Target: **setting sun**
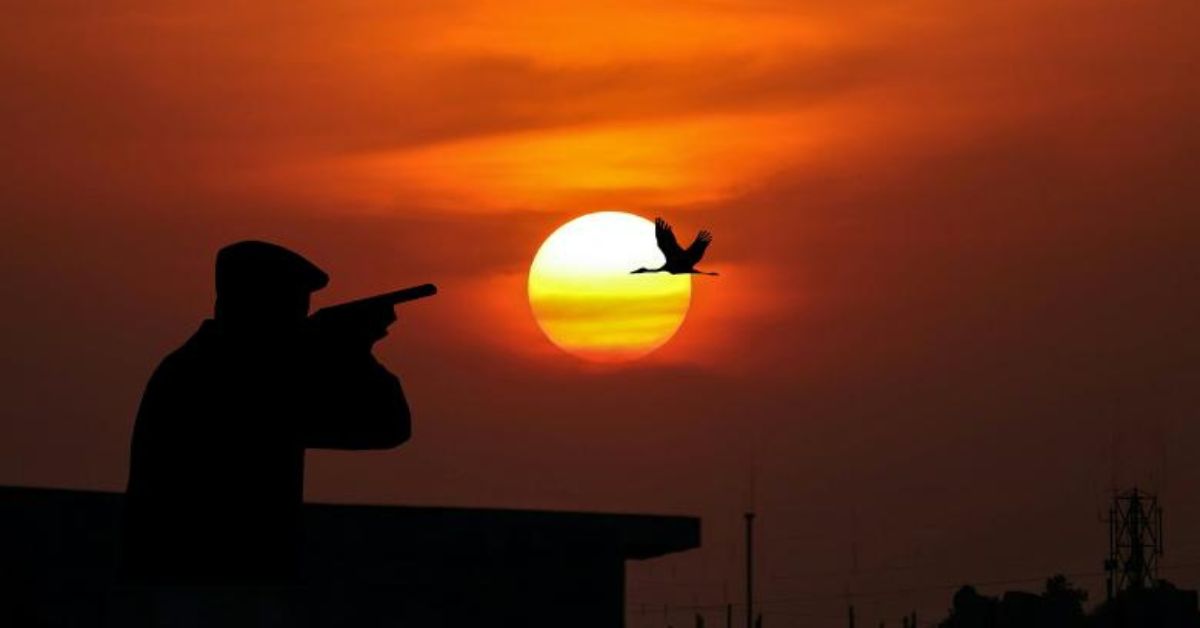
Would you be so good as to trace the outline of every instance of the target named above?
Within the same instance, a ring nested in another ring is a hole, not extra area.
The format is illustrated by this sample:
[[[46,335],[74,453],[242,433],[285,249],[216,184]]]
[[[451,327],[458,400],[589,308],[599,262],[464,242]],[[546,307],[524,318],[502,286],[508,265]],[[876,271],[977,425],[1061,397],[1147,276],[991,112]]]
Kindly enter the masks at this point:
[[[686,275],[652,274],[629,274],[635,268],[661,266],[663,257],[655,242],[654,223],[644,218],[624,212],[606,211],[583,215],[561,226],[544,241],[532,262],[528,282],[529,300],[537,323],[550,340],[565,351],[591,361],[615,362],[639,358],[667,342],[682,324],[690,303],[691,277]]]

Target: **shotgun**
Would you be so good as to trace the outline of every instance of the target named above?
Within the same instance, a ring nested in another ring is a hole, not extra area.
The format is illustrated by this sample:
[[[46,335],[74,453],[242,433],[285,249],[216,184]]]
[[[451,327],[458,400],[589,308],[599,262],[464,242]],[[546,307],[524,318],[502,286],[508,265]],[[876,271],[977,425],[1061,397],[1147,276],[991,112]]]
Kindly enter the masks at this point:
[[[429,283],[350,301],[322,308],[318,313],[322,312],[338,314],[351,311],[365,307],[372,307],[386,305],[395,305],[436,295],[437,291],[436,285]]]

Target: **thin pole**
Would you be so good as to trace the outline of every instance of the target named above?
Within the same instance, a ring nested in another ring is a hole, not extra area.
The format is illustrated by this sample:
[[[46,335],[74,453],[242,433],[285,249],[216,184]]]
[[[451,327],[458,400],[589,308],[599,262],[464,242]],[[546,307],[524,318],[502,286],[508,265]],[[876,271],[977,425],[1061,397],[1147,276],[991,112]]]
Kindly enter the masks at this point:
[[[753,512],[747,512],[744,514],[745,520],[746,548],[746,628],[753,628],[753,520],[755,516]]]

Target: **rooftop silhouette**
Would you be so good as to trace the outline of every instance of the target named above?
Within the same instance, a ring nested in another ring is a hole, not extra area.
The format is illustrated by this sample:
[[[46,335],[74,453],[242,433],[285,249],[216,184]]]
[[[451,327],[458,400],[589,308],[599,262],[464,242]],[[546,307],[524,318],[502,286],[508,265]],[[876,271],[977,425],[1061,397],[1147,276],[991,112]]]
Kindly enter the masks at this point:
[[[359,505],[305,504],[302,508],[296,581],[287,587],[168,587],[173,594],[147,610],[146,592],[163,588],[124,583],[117,579],[122,494],[112,493],[0,486],[0,555],[4,556],[0,625],[96,626],[187,625],[186,619],[202,612],[211,625],[294,626],[560,626],[567,612],[576,626],[612,628],[624,622],[624,561],[646,559],[700,547],[700,520],[690,517],[492,509]],[[276,601],[277,616],[259,616],[263,599]],[[218,506],[199,502],[196,509]]]

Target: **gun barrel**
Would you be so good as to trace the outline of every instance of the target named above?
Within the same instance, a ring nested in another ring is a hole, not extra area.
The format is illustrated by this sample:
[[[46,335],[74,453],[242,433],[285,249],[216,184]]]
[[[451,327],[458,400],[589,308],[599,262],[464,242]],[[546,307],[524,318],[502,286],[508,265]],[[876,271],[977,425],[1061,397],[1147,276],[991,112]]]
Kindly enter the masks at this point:
[[[330,308],[350,307],[371,302],[384,303],[394,305],[436,295],[438,290],[435,284],[429,283],[380,294],[331,306]]]

